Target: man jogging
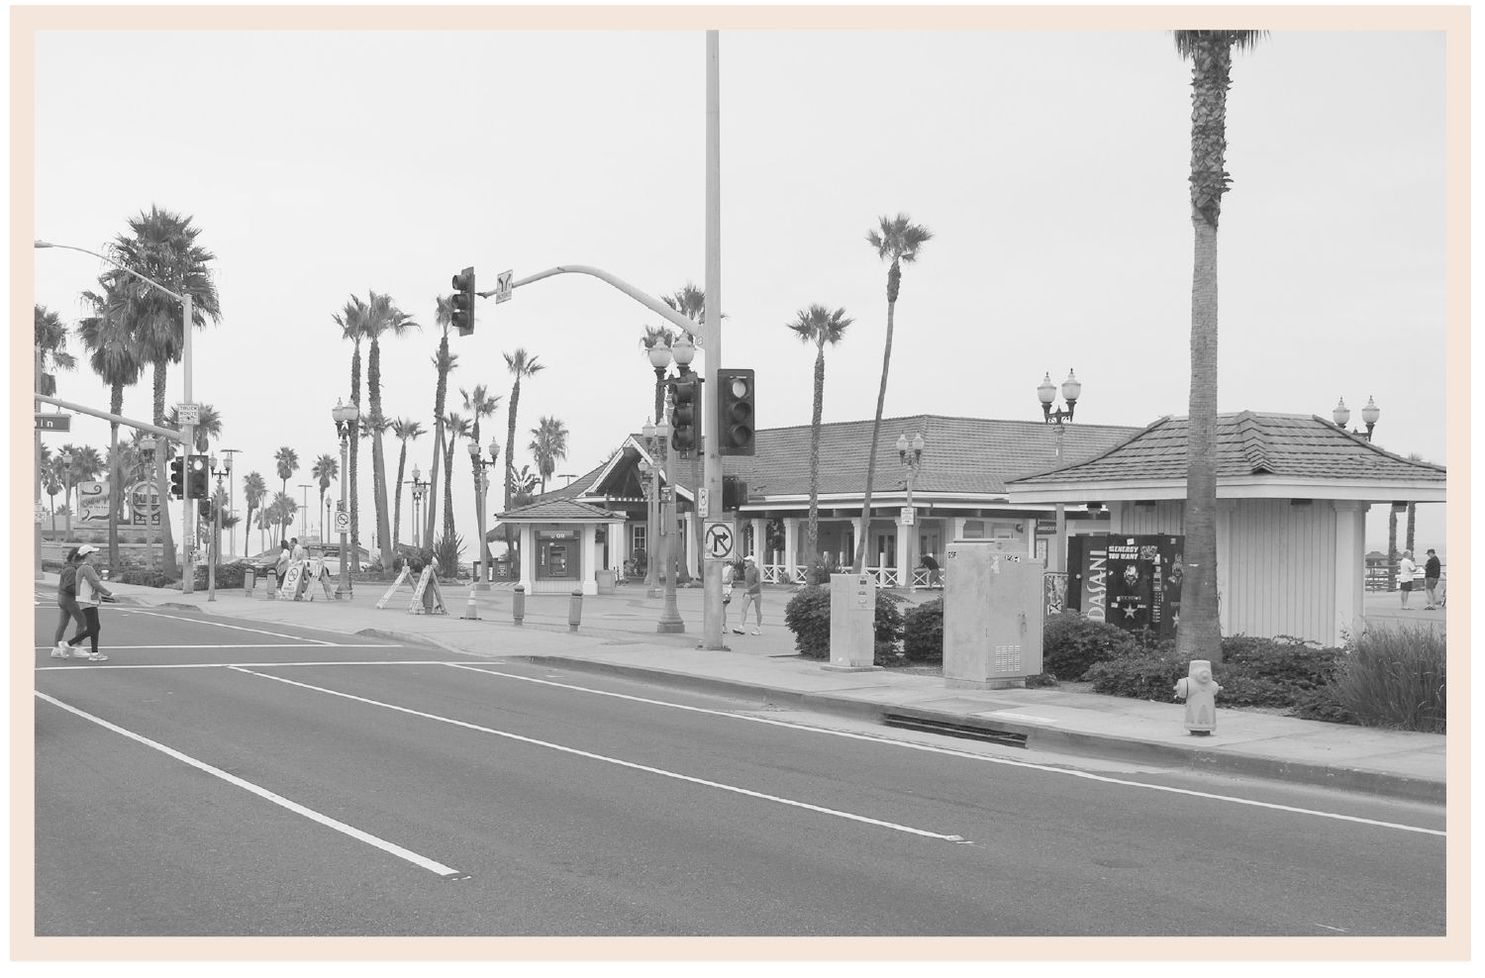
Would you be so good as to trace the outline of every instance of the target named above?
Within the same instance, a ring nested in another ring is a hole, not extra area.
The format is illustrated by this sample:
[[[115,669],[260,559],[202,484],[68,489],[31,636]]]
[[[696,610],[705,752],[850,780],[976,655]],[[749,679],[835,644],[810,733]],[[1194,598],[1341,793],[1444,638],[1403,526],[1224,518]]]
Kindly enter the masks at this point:
[[[57,657],[79,657],[92,662],[108,661],[108,656],[100,653],[98,647],[100,624],[98,608],[100,600],[113,598],[112,592],[103,584],[91,562],[92,555],[98,552],[98,548],[87,543],[77,549],[76,590],[76,601],[84,616],[86,628],[67,642],[64,655]],[[91,653],[78,653],[77,647],[85,639],[90,640]]]

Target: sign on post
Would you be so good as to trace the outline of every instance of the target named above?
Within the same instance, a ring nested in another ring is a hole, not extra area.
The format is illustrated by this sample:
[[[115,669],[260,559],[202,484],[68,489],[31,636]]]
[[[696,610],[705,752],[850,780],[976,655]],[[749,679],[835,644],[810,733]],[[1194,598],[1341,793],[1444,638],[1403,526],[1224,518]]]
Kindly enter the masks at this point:
[[[512,293],[512,288],[513,270],[507,270],[497,275],[497,282],[495,294],[495,302],[500,303],[510,300]]]
[[[200,416],[199,405],[190,403],[182,403],[177,405],[177,409],[178,419],[181,426],[195,426],[200,424]]]
[[[61,413],[51,413],[35,412],[35,429],[41,431],[52,431],[69,432],[72,415]]]
[[[900,511],[900,521],[902,526],[914,526],[914,518],[915,510],[913,507],[902,507]]]
[[[348,532],[350,528],[350,514],[343,510],[335,512],[334,519],[334,527],[336,531],[341,533]]]
[[[708,559],[725,560],[732,558],[735,538],[733,528],[730,524],[721,522],[706,523],[704,534],[704,545]]]

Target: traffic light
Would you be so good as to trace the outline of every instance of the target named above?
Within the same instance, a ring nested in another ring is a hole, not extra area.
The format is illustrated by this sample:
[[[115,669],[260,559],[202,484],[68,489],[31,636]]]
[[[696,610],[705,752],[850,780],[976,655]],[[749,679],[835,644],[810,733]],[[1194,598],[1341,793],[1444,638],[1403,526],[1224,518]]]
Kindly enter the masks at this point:
[[[718,368],[718,388],[716,405],[718,421],[718,450],[720,455],[754,455],[755,396],[754,370],[750,368]]]
[[[747,501],[748,493],[748,484],[736,476],[723,475],[723,511],[728,512],[736,512]]]
[[[193,454],[188,457],[187,464],[187,498],[194,499],[209,499],[208,477],[209,473],[208,459],[207,455]]]
[[[184,499],[184,460],[180,456],[170,459],[170,494],[172,498]]]
[[[685,458],[695,449],[697,442],[697,407],[696,403],[699,381],[695,375],[689,375],[672,381],[673,408],[672,413],[672,448]]]
[[[210,499],[203,498],[198,501],[198,513],[201,520],[207,522],[212,522],[213,516],[212,503]]]
[[[474,267],[467,267],[451,278],[454,291],[452,298],[452,323],[457,329],[460,335],[471,335],[474,331],[474,310],[476,277]]]

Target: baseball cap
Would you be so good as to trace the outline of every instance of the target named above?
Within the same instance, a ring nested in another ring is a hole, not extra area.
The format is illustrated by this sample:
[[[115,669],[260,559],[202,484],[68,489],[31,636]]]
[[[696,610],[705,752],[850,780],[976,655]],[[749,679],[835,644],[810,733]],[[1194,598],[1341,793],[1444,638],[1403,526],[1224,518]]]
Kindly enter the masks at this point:
[[[748,562],[752,562],[756,563],[756,559],[755,555],[749,554],[744,559]]]
[[[85,544],[78,548],[78,558],[85,557],[93,553],[99,552],[99,548],[90,544]]]

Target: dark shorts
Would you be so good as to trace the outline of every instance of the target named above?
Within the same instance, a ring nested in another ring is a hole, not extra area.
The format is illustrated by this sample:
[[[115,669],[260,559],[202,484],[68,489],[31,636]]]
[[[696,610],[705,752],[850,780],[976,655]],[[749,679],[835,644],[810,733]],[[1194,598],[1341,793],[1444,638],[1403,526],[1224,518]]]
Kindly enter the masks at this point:
[[[1400,583],[1400,590],[1404,592],[1410,592],[1413,588],[1413,582],[1409,581]]]
[[[1440,578],[1426,578],[1424,583],[1426,588],[1431,589],[1436,588]]]

